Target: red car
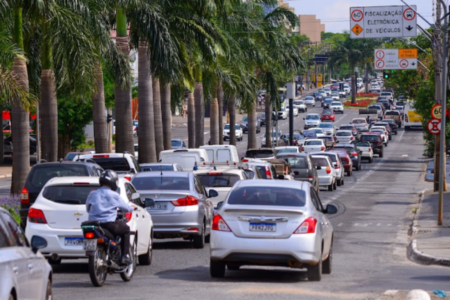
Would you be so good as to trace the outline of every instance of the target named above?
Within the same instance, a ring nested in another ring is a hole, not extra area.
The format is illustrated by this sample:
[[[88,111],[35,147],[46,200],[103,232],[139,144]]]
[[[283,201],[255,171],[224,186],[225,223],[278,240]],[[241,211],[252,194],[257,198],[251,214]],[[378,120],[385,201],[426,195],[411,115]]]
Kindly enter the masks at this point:
[[[334,122],[335,120],[335,114],[333,110],[329,109],[326,110],[324,110],[321,114],[321,118],[320,116],[321,121],[330,121]]]
[[[341,150],[335,149],[337,150],[332,149],[334,150],[329,150],[326,152],[334,152],[338,154],[339,155],[344,166],[344,169],[347,175],[347,176],[351,176],[353,171],[353,164],[351,158],[346,150]]]

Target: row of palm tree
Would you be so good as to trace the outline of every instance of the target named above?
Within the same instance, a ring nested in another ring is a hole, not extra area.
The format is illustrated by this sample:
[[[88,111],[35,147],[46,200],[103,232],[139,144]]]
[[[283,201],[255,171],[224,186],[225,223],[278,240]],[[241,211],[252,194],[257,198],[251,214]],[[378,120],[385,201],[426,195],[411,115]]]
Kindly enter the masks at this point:
[[[298,19],[290,10],[277,6],[277,0],[259,0],[244,2],[237,0],[152,0],[0,0],[0,34],[5,38],[0,40],[0,100],[11,105],[14,146],[13,173],[11,194],[20,193],[29,170],[29,111],[38,104],[41,118],[41,148],[42,158],[52,162],[58,160],[58,90],[68,92],[74,101],[93,101],[95,152],[109,152],[106,120],[103,71],[105,67],[112,69],[115,75],[116,152],[134,152],[131,109],[131,71],[129,62],[130,48],[138,51],[139,141],[139,159],[140,163],[157,161],[159,151],[171,148],[171,104],[187,91],[188,107],[188,147],[197,147],[204,144],[204,124],[205,104],[209,103],[210,110],[211,144],[222,144],[223,113],[224,103],[228,102],[231,129],[235,125],[235,103],[239,100],[242,108],[246,109],[250,120],[255,119],[257,94],[262,85],[267,89],[266,103],[277,103],[278,87],[283,85],[303,68],[302,58],[286,27],[297,25]],[[253,122],[249,122],[249,148],[256,147],[256,130]],[[237,142],[231,130],[231,145]],[[111,39],[110,30],[115,30],[116,36]]]

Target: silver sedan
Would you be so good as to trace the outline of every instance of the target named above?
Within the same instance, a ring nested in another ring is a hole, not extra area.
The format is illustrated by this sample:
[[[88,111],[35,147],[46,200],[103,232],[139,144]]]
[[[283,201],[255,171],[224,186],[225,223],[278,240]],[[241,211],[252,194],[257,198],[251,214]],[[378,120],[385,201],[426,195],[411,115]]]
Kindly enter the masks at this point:
[[[220,204],[213,221],[211,236],[210,255],[210,273],[212,277],[224,277],[226,267],[230,270],[237,270],[244,265],[260,265],[279,266],[295,268],[307,268],[307,276],[310,281],[320,281],[322,274],[331,274],[333,233],[333,227],[325,214],[333,214],[337,212],[337,208],[331,204],[324,208],[316,191],[308,182],[254,180],[250,181],[240,181],[236,183],[224,202]]]

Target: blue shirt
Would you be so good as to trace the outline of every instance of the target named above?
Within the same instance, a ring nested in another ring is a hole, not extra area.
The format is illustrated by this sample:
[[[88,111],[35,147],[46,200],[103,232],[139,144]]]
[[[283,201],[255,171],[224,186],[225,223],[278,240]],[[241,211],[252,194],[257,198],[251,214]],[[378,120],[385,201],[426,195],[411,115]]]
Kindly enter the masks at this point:
[[[117,208],[118,208],[125,212],[133,212],[133,207],[123,201],[120,196],[117,192],[113,191],[108,187],[102,187],[97,190],[90,193],[87,199],[86,204],[86,210],[89,214],[89,220],[95,221],[99,221],[102,223],[112,222],[116,221],[117,215]]]

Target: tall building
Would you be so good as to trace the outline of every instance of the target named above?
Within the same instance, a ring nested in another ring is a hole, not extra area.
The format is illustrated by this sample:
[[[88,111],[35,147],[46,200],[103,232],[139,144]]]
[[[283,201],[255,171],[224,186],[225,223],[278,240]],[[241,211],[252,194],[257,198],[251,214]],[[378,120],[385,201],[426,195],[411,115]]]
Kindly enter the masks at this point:
[[[325,32],[325,24],[321,23],[320,19],[316,19],[316,15],[299,15],[299,20],[300,24],[299,33],[308,36],[312,42],[321,42],[321,32]]]

